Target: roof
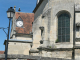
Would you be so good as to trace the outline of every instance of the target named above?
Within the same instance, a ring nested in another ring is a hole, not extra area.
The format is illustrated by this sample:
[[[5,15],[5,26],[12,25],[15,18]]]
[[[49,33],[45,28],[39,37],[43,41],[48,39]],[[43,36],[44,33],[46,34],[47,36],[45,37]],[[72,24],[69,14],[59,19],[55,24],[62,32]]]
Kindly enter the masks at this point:
[[[35,13],[41,4],[44,0],[40,0],[39,3],[38,3],[33,11]]]
[[[4,51],[0,51],[0,54],[4,54]]]
[[[31,31],[32,33],[32,23],[34,20],[34,13],[27,13],[17,12],[15,13],[15,17],[16,21],[20,16],[23,21],[23,27],[16,27],[16,33],[25,34],[30,34]]]

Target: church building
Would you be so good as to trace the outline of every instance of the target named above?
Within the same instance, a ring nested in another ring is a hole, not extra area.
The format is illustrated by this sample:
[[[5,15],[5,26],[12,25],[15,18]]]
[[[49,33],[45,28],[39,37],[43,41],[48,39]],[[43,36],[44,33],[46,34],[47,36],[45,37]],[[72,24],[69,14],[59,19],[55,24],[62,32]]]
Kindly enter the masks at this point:
[[[37,4],[34,10],[33,9],[33,13],[28,13],[16,12],[14,17],[12,21],[11,35],[10,37],[11,39],[9,40],[8,49],[8,54],[21,54],[35,56],[50,57],[54,58],[58,58],[73,59],[71,58],[79,59],[80,57],[80,0],[37,0]]]

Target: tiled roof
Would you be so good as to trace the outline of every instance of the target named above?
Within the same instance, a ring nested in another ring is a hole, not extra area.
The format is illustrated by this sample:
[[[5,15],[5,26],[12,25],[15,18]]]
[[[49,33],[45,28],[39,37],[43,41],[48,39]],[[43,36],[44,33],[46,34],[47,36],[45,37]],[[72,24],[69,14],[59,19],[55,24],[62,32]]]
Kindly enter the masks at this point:
[[[31,31],[32,33],[32,23],[34,20],[34,13],[28,13],[16,12],[15,14],[15,18],[18,19],[18,17],[22,17],[21,18],[23,21],[23,27],[16,27],[16,33],[29,34]]]
[[[0,54],[4,54],[4,51],[0,51]]]

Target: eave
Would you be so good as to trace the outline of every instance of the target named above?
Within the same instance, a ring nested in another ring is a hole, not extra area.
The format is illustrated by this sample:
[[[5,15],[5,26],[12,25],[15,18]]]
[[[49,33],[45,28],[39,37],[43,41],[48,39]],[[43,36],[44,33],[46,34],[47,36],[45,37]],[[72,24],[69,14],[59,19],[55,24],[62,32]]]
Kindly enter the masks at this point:
[[[33,11],[35,13],[41,4],[44,0],[40,0],[40,2],[38,3]]]

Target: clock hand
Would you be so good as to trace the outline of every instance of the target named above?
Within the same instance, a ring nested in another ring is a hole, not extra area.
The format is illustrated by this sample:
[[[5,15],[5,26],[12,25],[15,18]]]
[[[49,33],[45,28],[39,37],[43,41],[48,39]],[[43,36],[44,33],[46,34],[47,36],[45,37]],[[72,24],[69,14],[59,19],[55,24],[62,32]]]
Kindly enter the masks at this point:
[[[20,25],[22,24],[20,23],[19,23]]]
[[[22,23],[18,23],[21,25],[22,25]]]

